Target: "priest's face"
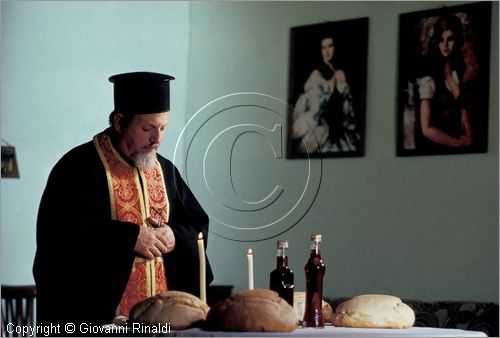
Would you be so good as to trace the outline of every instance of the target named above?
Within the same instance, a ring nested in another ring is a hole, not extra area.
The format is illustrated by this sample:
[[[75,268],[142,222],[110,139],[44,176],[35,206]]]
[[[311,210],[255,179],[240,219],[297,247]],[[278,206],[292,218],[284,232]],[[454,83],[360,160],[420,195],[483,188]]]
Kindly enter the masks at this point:
[[[142,169],[149,169],[153,168],[156,162],[156,152],[160,145],[163,138],[165,129],[168,123],[169,112],[163,112],[154,114],[146,114],[134,115],[128,125],[122,128],[115,123],[115,127],[121,135],[118,142],[118,147],[121,153],[133,161],[136,166]],[[122,117],[118,116],[118,120]]]

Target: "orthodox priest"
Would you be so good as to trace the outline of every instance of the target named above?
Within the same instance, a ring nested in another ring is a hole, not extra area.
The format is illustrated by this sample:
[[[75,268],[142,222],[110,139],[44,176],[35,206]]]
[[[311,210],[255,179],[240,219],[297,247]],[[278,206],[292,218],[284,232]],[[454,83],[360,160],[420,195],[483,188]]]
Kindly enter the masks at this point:
[[[143,299],[170,290],[181,290],[199,296],[199,269],[197,241],[200,231],[206,241],[208,233],[208,217],[172,163],[157,153],[167,125],[170,113],[169,82],[175,78],[164,74],[145,72],[136,72],[115,75],[109,78],[114,87],[114,110],[109,117],[110,127],[93,137],[92,141],[76,147],[62,157],[51,172],[41,200],[37,222],[37,247],[33,269],[37,290],[37,325],[75,323],[100,324],[111,323],[116,315],[128,316],[131,307]],[[207,260],[207,285],[214,279]]]

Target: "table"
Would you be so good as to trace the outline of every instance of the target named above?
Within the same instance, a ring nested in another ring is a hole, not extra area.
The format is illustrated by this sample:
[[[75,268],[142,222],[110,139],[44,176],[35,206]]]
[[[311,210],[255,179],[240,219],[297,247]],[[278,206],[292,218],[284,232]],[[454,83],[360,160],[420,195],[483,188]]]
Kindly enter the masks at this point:
[[[123,331],[124,327],[120,327],[112,325],[107,327],[116,329],[116,331],[112,331],[110,335],[122,336],[120,337],[128,336],[185,337],[357,337],[361,338],[365,337],[369,338],[376,337],[476,337],[488,337],[483,331],[470,331],[458,329],[450,329],[423,327],[414,327],[407,329],[370,329],[352,328],[336,327],[330,324],[321,329],[300,327],[292,332],[238,332],[216,331],[206,331],[199,328],[192,328],[184,330],[176,330],[170,329],[170,333],[166,331],[158,333],[159,331],[144,332],[144,327],[135,331],[131,328],[125,328],[126,332]]]

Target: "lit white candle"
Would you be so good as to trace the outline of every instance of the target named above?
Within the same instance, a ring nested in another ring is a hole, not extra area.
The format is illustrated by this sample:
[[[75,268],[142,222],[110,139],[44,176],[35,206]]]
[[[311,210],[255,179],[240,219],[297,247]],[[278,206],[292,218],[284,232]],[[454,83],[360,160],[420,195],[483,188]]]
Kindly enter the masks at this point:
[[[199,281],[200,297],[202,301],[206,303],[207,300],[206,295],[206,278],[205,255],[205,251],[204,247],[203,234],[200,232],[198,236],[198,243],[199,265]]]
[[[248,288],[249,290],[253,290],[254,288],[254,283],[253,264],[253,252],[251,248],[249,248],[247,253],[248,267]]]

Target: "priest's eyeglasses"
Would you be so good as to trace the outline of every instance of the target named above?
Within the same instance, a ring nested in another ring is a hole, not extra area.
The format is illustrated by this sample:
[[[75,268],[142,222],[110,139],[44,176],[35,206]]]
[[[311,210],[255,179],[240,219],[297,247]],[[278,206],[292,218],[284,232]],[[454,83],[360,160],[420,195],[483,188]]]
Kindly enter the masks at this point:
[[[160,227],[163,221],[163,209],[160,208],[150,207],[150,214],[152,218],[153,218],[158,222],[156,223],[151,226],[155,228]]]

